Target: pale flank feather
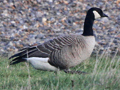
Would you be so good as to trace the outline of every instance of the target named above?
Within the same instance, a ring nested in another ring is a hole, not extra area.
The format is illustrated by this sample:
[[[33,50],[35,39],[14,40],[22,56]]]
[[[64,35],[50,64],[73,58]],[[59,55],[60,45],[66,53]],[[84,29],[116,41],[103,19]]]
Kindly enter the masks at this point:
[[[53,71],[57,71],[59,69],[49,64],[48,61],[49,58],[43,58],[35,57],[31,57],[29,58],[24,58],[30,63],[31,63],[32,66],[36,69],[46,70]]]

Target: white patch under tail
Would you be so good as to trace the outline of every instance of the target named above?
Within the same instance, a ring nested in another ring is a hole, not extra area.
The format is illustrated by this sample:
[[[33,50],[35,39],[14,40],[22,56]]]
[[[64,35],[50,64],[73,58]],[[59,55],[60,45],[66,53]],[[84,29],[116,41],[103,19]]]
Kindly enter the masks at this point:
[[[29,58],[24,58],[30,63],[31,63],[32,66],[36,69],[44,70],[53,71],[57,71],[59,69],[53,66],[48,63],[49,58],[43,58],[35,57],[31,57]]]
[[[97,11],[93,11],[95,18],[96,19],[102,17],[100,15]]]

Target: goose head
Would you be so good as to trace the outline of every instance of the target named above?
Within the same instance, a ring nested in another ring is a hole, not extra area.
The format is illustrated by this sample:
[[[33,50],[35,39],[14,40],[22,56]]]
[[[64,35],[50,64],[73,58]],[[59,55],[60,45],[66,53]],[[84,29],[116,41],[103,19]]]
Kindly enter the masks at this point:
[[[107,15],[103,13],[103,11],[99,8],[93,7],[89,9],[86,16],[84,24],[84,30],[82,35],[87,36],[95,35],[93,34],[93,30],[92,27],[95,19],[103,17],[109,17]]]
[[[98,18],[105,17],[109,17],[107,15],[103,13],[103,11],[99,8],[94,7],[90,9],[89,9],[87,13],[87,17],[92,17],[94,20]]]

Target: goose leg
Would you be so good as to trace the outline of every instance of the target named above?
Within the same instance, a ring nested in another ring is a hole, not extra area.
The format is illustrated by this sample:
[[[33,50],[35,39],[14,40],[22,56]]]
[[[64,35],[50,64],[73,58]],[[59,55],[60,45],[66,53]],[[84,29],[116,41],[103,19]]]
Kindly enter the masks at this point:
[[[64,71],[65,73],[76,74],[88,74],[88,73],[81,71],[75,71],[71,70],[73,71],[66,69]]]

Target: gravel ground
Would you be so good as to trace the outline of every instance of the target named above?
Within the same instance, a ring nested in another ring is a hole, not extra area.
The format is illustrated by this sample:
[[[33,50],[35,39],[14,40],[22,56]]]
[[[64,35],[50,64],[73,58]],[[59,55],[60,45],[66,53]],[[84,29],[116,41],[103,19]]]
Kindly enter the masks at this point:
[[[109,20],[108,18],[104,18],[96,20],[93,27],[96,39],[96,46],[94,52],[100,50],[100,53],[104,51],[107,51],[107,53],[115,53],[117,49],[120,54],[120,5],[119,0],[92,0],[92,3],[91,0],[0,0],[0,55],[5,56],[7,56],[15,53],[20,49],[26,46],[39,44],[44,42],[45,41],[54,37],[56,37],[59,35],[75,33],[76,34],[81,34],[83,31],[83,25],[87,10],[92,7],[99,7],[109,16]]]

